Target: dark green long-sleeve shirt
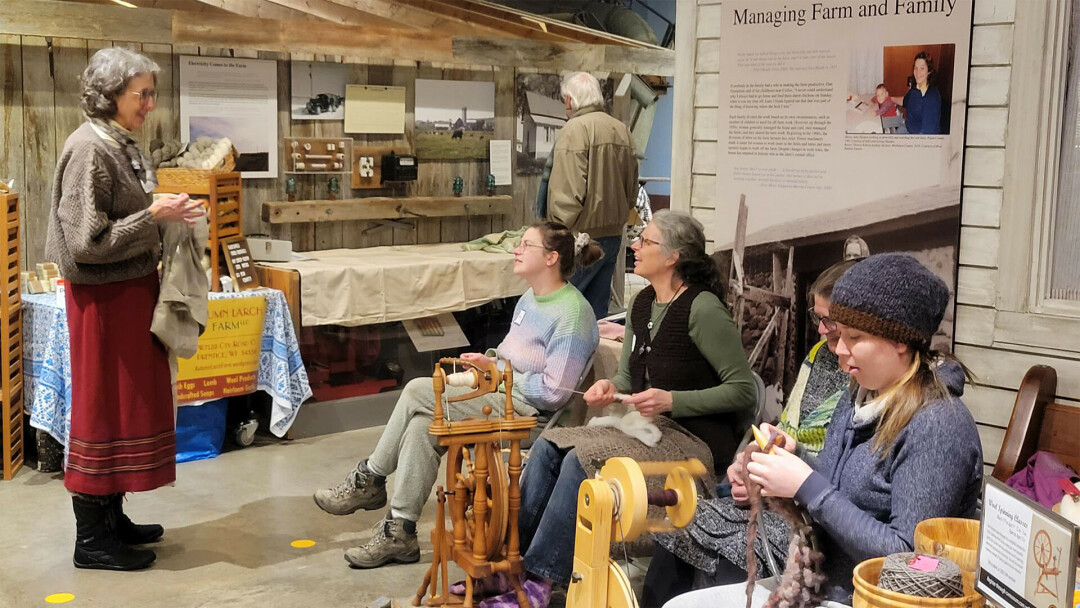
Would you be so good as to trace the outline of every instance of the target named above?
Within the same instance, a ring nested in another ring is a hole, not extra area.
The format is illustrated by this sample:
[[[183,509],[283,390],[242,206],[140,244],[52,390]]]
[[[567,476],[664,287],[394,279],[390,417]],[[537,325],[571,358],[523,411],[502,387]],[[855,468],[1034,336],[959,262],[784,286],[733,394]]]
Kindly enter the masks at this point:
[[[673,396],[672,413],[673,418],[744,411],[748,422],[753,417],[756,405],[756,386],[735,323],[726,308],[714,293],[703,291],[692,301],[689,322],[689,333],[692,341],[716,372],[721,382],[716,386],[701,390],[671,391]],[[619,369],[612,381],[619,392],[631,391],[629,360],[634,346],[631,313],[636,296],[627,306],[626,325]],[[666,306],[653,302],[651,314],[654,325],[651,334],[654,338],[661,325],[658,321]]]

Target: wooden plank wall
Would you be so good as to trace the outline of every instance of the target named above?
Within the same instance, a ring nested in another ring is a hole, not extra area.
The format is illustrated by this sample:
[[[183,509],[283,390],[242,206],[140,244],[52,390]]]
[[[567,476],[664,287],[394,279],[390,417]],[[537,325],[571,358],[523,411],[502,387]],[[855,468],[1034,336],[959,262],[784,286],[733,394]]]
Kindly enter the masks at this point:
[[[79,76],[94,52],[115,43],[108,41],[0,35],[0,178],[15,178],[22,204],[24,267],[43,260],[51,190],[55,166],[67,136],[84,120],[79,105]],[[153,139],[174,139],[179,137],[179,56],[184,55],[227,56],[277,60],[278,90],[278,140],[288,136],[343,137],[342,121],[293,121],[289,111],[291,60],[344,63],[349,83],[394,85],[407,87],[406,132],[402,135],[352,136],[357,145],[412,147],[416,78],[492,81],[496,84],[496,139],[514,138],[514,69],[485,66],[458,66],[296,53],[259,52],[177,45],[116,43],[148,55],[160,65],[158,102],[138,136],[144,147]],[[279,149],[279,178],[244,181],[244,233],[267,234],[292,241],[295,251],[386,245],[467,241],[493,231],[519,227],[530,221],[539,180],[538,176],[514,176],[513,186],[499,187],[498,194],[512,194],[519,203],[510,215],[417,220],[415,230],[399,227],[371,230],[378,225],[360,221],[311,224],[269,224],[261,220],[262,202],[284,199],[284,151]],[[351,191],[349,176],[342,176],[342,197],[450,195],[455,175],[465,178],[467,193],[482,193],[489,169],[486,161],[421,161],[418,180],[394,191],[387,189]],[[327,198],[327,176],[299,176],[299,198]]]
[[[957,297],[956,353],[978,376],[978,385],[969,389],[964,398],[978,422],[986,463],[992,465],[997,459],[1020,380],[1030,366],[1039,363],[1055,366],[1059,374],[1059,401],[1080,406],[1080,352],[1040,351],[992,347],[998,293],[998,253],[1000,242],[1000,212],[1004,194],[1006,127],[1009,114],[1009,92],[1012,75],[1014,21],[1017,10],[1024,10],[1020,0],[975,0],[965,167]],[[689,210],[705,224],[710,246],[716,241],[730,240],[731,235],[715,233],[714,210],[719,86],[720,0],[696,0],[694,73],[692,170]]]
[[[1025,9],[1021,0],[976,0],[975,5],[966,150],[957,298],[956,353],[979,377],[979,386],[964,398],[979,423],[986,462],[995,462],[1010,416],[1018,385],[1029,367],[1036,364],[1052,365],[1058,372],[1058,402],[1080,406],[1080,348],[1073,348],[1071,352],[993,346],[1000,290],[998,269],[1001,245],[1001,211],[1005,193],[1007,127],[1014,60],[1013,39],[1016,13]],[[1073,333],[1080,332],[1080,321],[1075,321]]]
[[[721,10],[720,0],[698,0],[695,31],[696,45],[694,73],[693,131],[690,196],[689,211],[704,224],[708,250],[712,250],[717,242],[728,242],[734,238],[733,227],[728,227],[732,234],[716,234],[714,216],[716,192],[716,156],[719,95],[719,69]]]

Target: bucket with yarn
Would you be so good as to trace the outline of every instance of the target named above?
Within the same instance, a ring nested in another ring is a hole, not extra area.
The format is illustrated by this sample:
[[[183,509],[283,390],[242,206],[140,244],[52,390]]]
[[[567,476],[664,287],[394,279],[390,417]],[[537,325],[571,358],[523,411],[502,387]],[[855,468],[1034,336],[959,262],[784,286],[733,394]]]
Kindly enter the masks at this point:
[[[963,571],[955,564],[943,559],[926,556],[919,562],[915,562],[916,554],[908,553],[867,560],[855,567],[853,579],[854,587],[853,608],[983,608],[986,600],[974,590],[974,573]],[[911,591],[924,592],[956,590],[958,574],[960,595],[955,597],[925,597],[883,588],[892,585]],[[889,568],[885,569],[885,586],[881,586],[884,566],[889,559]],[[912,568],[914,562],[920,567]]]

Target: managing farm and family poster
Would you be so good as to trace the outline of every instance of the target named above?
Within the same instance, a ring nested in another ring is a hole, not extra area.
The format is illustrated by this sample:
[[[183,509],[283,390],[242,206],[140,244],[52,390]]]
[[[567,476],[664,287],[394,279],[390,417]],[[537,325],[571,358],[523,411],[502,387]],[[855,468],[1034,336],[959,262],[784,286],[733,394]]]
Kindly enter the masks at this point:
[[[972,8],[972,0],[945,0],[862,2],[821,2],[734,0],[724,3],[721,21],[715,239],[718,250],[733,248],[741,197],[746,202],[746,259],[792,249],[795,271],[806,276],[803,287],[820,271],[843,258],[845,241],[860,236],[871,252],[908,251],[936,272],[954,289],[958,243]],[[951,344],[953,314],[950,308],[935,345],[947,347]]]

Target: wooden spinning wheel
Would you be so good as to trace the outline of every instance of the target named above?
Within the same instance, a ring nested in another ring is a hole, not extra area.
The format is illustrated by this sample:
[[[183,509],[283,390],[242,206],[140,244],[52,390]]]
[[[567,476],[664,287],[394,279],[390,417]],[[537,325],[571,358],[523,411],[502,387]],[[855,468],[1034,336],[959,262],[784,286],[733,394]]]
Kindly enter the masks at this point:
[[[456,472],[463,482],[469,495],[466,499],[467,509],[465,515],[466,544],[470,547],[474,545],[474,537],[477,529],[483,530],[486,536],[487,560],[493,559],[504,546],[508,525],[508,494],[509,486],[506,468],[497,445],[489,442],[475,445],[473,450],[482,450],[486,452],[489,468],[486,480],[486,498],[487,510],[482,525],[477,526],[475,511],[472,507],[477,480],[474,474],[473,459],[470,455],[468,446],[456,446],[448,455],[447,469]]]
[[[514,586],[519,607],[528,608],[529,603],[518,576],[524,572],[524,561],[520,554],[517,523],[520,506],[519,481],[522,469],[520,445],[536,422],[535,417],[517,417],[514,413],[512,394],[513,371],[508,361],[477,365],[458,359],[441,359],[433,374],[434,413],[429,432],[448,453],[446,484],[435,489],[438,498],[435,528],[432,532],[433,560],[412,603],[418,607],[427,595],[426,605],[472,607],[475,582],[499,572],[507,574]],[[494,412],[490,406],[482,407],[483,417],[452,421],[444,417],[443,394],[446,386],[464,386],[475,389],[470,393],[447,398],[446,403],[476,398],[503,389],[505,404],[502,412]],[[466,574],[464,597],[449,594],[448,561],[454,561]],[[465,366],[468,371],[446,374],[441,365]],[[509,462],[504,464],[501,447],[503,443],[509,443]],[[448,505],[451,523],[450,530],[445,526]]]
[[[1033,559],[1041,572],[1036,584],[1035,594],[1049,594],[1056,600],[1058,596],[1056,588],[1052,588],[1042,581],[1053,577],[1055,581],[1060,573],[1058,566],[1061,551],[1059,548],[1057,559],[1053,555],[1053,545],[1049,535],[1045,530],[1041,530],[1036,533],[1032,546]]]

